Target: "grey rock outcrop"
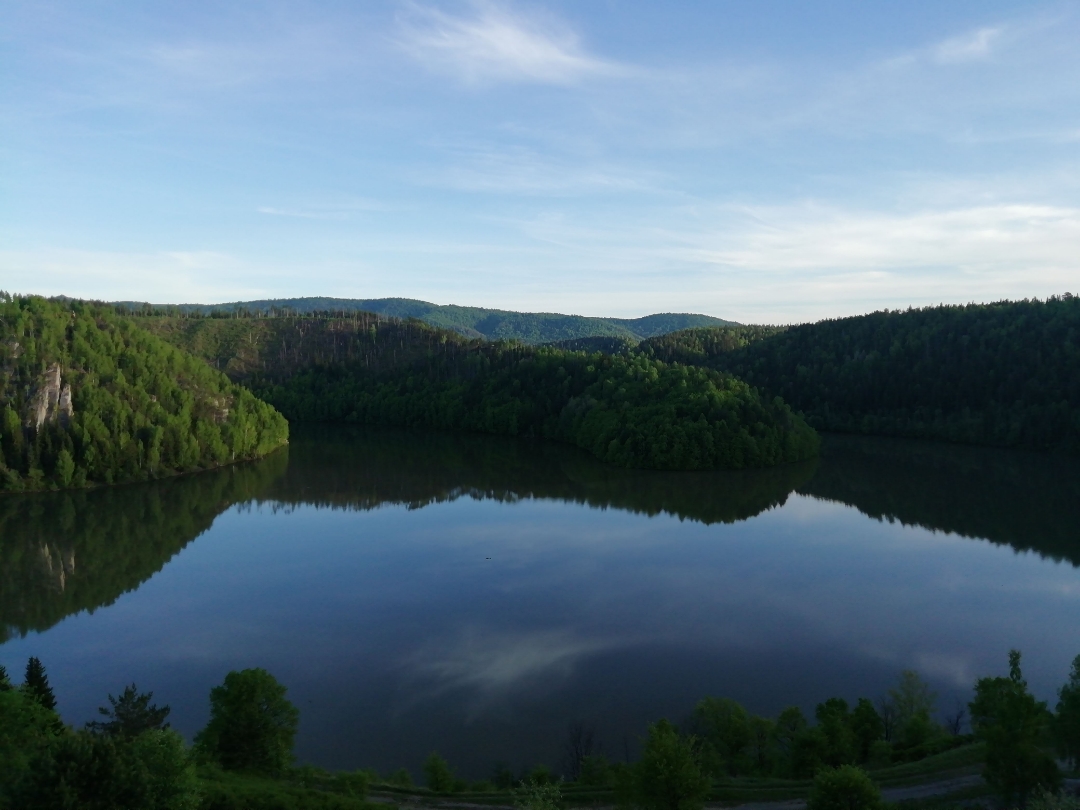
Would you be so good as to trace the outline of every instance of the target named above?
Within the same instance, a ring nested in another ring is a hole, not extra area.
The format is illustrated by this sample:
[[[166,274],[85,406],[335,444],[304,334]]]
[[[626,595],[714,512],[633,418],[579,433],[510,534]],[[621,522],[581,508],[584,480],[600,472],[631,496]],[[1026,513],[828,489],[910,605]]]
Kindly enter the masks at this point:
[[[56,422],[66,426],[74,415],[70,383],[61,387],[61,369],[59,364],[52,364],[45,372],[30,399],[25,426],[37,430],[47,421]]]

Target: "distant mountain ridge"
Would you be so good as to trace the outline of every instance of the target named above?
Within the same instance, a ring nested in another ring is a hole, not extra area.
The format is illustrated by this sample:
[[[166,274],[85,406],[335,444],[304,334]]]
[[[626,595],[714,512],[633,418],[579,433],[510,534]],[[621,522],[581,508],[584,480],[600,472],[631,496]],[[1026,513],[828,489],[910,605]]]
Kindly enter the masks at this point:
[[[452,305],[439,305],[419,300],[400,298],[368,299],[343,299],[324,297],[259,300],[211,305],[189,304],[161,307],[168,311],[182,313],[199,312],[205,314],[217,312],[288,310],[299,314],[364,311],[401,319],[416,318],[434,326],[454,331],[467,337],[491,340],[517,339],[530,344],[550,343],[596,337],[620,338],[634,342],[684,329],[706,327],[737,326],[734,322],[706,315],[683,313],[659,313],[632,319],[609,318],[549,313],[528,313]],[[151,305],[138,302],[115,302],[118,306],[140,309]]]

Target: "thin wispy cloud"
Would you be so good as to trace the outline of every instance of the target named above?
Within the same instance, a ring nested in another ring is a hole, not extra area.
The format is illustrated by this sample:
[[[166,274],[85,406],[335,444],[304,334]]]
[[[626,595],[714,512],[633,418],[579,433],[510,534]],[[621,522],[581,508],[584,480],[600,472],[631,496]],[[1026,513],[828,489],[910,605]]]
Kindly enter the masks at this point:
[[[544,19],[489,2],[476,2],[468,16],[452,15],[434,7],[413,4],[400,19],[399,44],[413,57],[436,70],[447,72],[468,83],[523,82],[565,85],[590,77],[628,75],[628,67],[591,55],[585,51],[577,34],[565,24],[550,18]]]
[[[148,300],[154,302],[202,301],[209,295],[217,300],[234,300],[249,297],[258,289],[268,292],[267,282],[272,283],[273,273],[267,273],[266,267],[253,265],[235,256],[216,251],[192,250],[138,252],[45,249],[0,251],[0,276],[10,291],[48,295],[66,295],[91,299],[114,300]]]
[[[525,147],[491,146],[487,148],[453,149],[445,153],[451,165],[416,173],[416,182],[421,185],[452,189],[463,192],[555,196],[591,193],[640,193],[656,189],[663,179],[661,173],[639,167],[631,168],[566,156],[562,157]]]
[[[948,39],[936,46],[932,51],[937,62],[948,63],[964,62],[981,59],[988,57],[996,44],[1000,39],[1004,29],[1000,27],[983,27],[964,35]]]
[[[1002,204],[900,214],[847,210],[815,206],[745,209],[745,223],[721,237],[728,247],[693,252],[698,260],[727,266],[777,272],[824,268],[898,271],[913,267],[937,267],[963,271],[997,271],[1021,274],[1060,271],[1080,273],[1080,208],[1025,204]]]
[[[301,219],[324,220],[346,220],[360,213],[385,211],[389,210],[390,206],[375,200],[360,199],[342,203],[318,203],[302,205],[286,206],[263,205],[256,209],[258,213],[271,216]]]
[[[1009,16],[977,10],[874,8],[872,25],[837,30],[813,13],[791,43],[776,39],[771,10],[750,4],[738,19],[709,4],[674,6],[659,13],[620,4],[560,4],[515,0],[383,0],[310,9],[274,3],[227,8],[199,2],[147,15],[121,4],[99,13],[59,0],[62,15],[27,0],[15,0],[9,40],[10,80],[0,85],[0,115],[5,131],[7,205],[0,199],[0,286],[28,291],[164,301],[223,300],[317,294],[351,297],[405,296],[519,309],[630,315],[698,309],[743,320],[803,319],[885,306],[1055,293],[1076,286],[1080,245],[1075,144],[1080,137],[1079,15],[1064,5],[1031,7]]]

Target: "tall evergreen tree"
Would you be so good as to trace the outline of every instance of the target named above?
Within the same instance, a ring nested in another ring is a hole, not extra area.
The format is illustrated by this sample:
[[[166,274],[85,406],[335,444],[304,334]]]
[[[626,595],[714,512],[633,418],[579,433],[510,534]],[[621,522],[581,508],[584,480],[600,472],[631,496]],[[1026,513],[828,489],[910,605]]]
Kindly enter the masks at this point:
[[[133,739],[145,731],[167,729],[169,724],[164,722],[171,710],[169,706],[160,707],[150,704],[154,692],[139,693],[135,684],[133,683],[125,689],[118,699],[109,694],[108,698],[111,708],[99,707],[99,714],[110,719],[103,721],[93,721],[86,724],[88,729],[95,733],[129,739]]]
[[[0,692],[6,691],[10,691],[13,687],[5,667],[0,664]]]
[[[24,688],[40,705],[49,710],[55,710],[56,704],[55,696],[49,683],[47,674],[43,665],[37,657],[30,657],[27,664],[24,682]]]

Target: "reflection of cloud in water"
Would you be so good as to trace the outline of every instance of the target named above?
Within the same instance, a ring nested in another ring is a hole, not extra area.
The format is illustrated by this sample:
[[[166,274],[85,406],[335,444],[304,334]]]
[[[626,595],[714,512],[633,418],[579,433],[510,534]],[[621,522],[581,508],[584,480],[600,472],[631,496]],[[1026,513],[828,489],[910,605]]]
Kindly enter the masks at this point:
[[[432,644],[411,656],[405,664],[419,680],[431,682],[431,687],[419,699],[432,698],[450,691],[463,690],[470,693],[475,707],[526,689],[548,690],[565,682],[584,658],[626,643],[610,639],[582,639],[567,631],[554,630],[519,633],[494,632],[472,629],[462,633],[453,642]]]
[[[948,682],[962,689],[970,688],[977,676],[969,656],[949,653],[920,652],[915,656],[916,668],[922,675]]]

